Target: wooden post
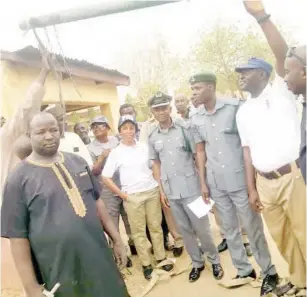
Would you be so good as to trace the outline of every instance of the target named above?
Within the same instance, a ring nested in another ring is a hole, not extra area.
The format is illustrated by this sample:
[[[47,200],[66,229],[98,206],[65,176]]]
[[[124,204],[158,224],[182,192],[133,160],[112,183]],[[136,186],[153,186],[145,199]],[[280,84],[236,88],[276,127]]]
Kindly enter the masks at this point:
[[[19,25],[20,29],[26,31],[32,29],[51,26],[54,25],[71,22],[113,14],[135,10],[145,8],[161,5],[182,1],[183,0],[169,1],[125,1],[111,0],[107,3],[103,3],[96,5],[86,6],[73,9],[65,10],[58,12],[53,13],[46,15],[35,17],[31,17],[30,19],[22,21]]]

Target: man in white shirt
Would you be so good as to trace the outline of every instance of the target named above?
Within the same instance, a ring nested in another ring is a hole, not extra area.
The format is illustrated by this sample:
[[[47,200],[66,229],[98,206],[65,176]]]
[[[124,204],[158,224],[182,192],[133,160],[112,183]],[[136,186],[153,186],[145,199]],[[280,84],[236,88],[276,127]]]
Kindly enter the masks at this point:
[[[262,212],[270,232],[280,252],[289,265],[290,282],[287,289],[292,289],[293,285],[299,288],[305,288],[306,282],[306,190],[304,181],[300,170],[298,161],[300,140],[300,125],[295,102],[295,97],[288,89],[283,79],[285,73],[284,65],[287,49],[287,45],[275,26],[270,20],[270,15],[266,13],[260,1],[244,1],[246,9],[258,21],[276,58],[276,77],[270,86],[268,82],[273,67],[261,59],[251,58],[248,63],[237,68],[236,71],[240,73],[239,85],[242,90],[250,93],[250,97],[237,113],[237,124],[244,152],[245,168],[250,203],[256,211]]]
[[[67,132],[63,130],[64,125],[63,124],[65,120],[65,116],[64,111],[60,104],[54,104],[49,106],[44,110],[54,115],[58,122],[61,135],[61,137],[59,151],[67,152],[76,154],[83,158],[86,161],[90,168],[94,165],[93,164],[91,156],[86,146],[81,139],[76,133],[71,132]]]

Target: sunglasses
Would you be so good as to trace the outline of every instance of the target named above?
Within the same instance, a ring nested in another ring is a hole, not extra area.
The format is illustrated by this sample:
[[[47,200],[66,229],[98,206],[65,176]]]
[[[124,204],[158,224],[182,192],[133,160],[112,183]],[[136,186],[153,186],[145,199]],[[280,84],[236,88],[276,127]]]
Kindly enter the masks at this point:
[[[109,128],[108,124],[106,123],[95,123],[90,126],[90,130],[94,130],[98,128],[103,127]]]
[[[294,57],[298,60],[305,66],[306,66],[306,61],[304,61],[304,59],[296,54],[295,51],[296,47],[290,47],[287,52],[286,55],[286,57]]]

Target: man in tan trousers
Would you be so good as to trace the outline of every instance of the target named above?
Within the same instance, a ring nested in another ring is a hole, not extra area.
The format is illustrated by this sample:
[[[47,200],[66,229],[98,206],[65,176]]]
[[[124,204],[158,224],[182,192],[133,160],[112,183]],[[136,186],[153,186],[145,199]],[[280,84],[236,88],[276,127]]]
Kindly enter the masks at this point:
[[[175,257],[177,257],[181,255],[183,250],[183,241],[182,236],[179,231],[179,229],[176,223],[175,222],[174,218],[170,209],[162,206],[163,212],[170,232],[174,240],[174,246],[173,253]],[[158,123],[154,118],[153,116],[149,119],[143,124],[140,132],[139,141],[148,145],[148,136],[151,131],[158,125]]]
[[[49,70],[49,66],[47,60],[43,58],[43,67],[38,77],[31,85],[28,90],[24,101],[19,104],[11,118],[8,119],[0,129],[0,138],[1,152],[0,156],[1,176],[1,183],[0,194],[2,203],[2,195],[3,187],[9,172],[11,172],[20,161],[19,157],[14,153],[16,152],[15,148],[18,142],[21,143],[20,139],[26,137],[26,133],[28,132],[29,123],[34,115],[40,112],[42,102],[45,92],[44,86]],[[17,283],[12,282],[12,279],[19,279],[15,268],[9,246],[9,242],[7,239],[1,238],[1,259],[2,257],[1,269],[3,277],[2,280],[2,287],[13,286]],[[9,279],[5,277],[9,275]],[[9,271],[13,273],[6,273]]]
[[[290,282],[285,289],[295,291],[298,297],[306,286],[306,187],[299,166],[300,124],[295,101],[296,97],[291,93],[283,79],[285,75],[284,62],[288,50],[288,46],[276,27],[270,19],[270,15],[266,13],[261,1],[244,1],[245,8],[258,22],[276,58],[276,74],[272,84],[268,84],[269,76],[263,71],[269,64],[262,60],[253,58],[249,60],[248,64],[237,67],[236,71],[240,73],[239,83],[241,90],[249,92],[251,97],[239,110],[237,116],[237,124],[243,147],[249,195],[250,202],[255,210],[262,212],[270,232],[280,252],[289,265]]]

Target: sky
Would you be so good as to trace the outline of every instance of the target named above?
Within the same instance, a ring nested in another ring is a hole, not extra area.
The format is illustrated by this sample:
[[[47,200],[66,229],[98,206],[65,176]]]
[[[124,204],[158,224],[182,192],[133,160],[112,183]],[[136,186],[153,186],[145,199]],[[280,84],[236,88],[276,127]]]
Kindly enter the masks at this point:
[[[244,9],[242,0],[189,0],[136,11],[129,12],[70,23],[57,26],[61,47],[65,56],[91,62],[111,69],[115,68],[120,71],[124,68],[121,64],[126,53],[139,49],[145,50],[152,46],[157,35],[165,36],[171,51],[180,55],[186,55],[191,45],[197,42],[198,31],[208,29],[218,21],[231,24],[238,23],[243,30],[255,21]],[[31,44],[37,45],[32,32],[25,34],[18,28],[18,22],[31,16],[42,15],[79,6],[91,5],[106,2],[101,0],[55,0],[51,1],[25,0],[9,0],[2,4],[0,15],[0,48],[6,50],[15,50]],[[266,10],[272,14],[272,19],[280,24],[293,34],[294,39],[301,43],[306,43],[306,31],[305,0],[263,0]],[[57,42],[52,26],[48,30],[53,50],[57,48]],[[39,29],[38,33],[46,41],[44,29]]]

